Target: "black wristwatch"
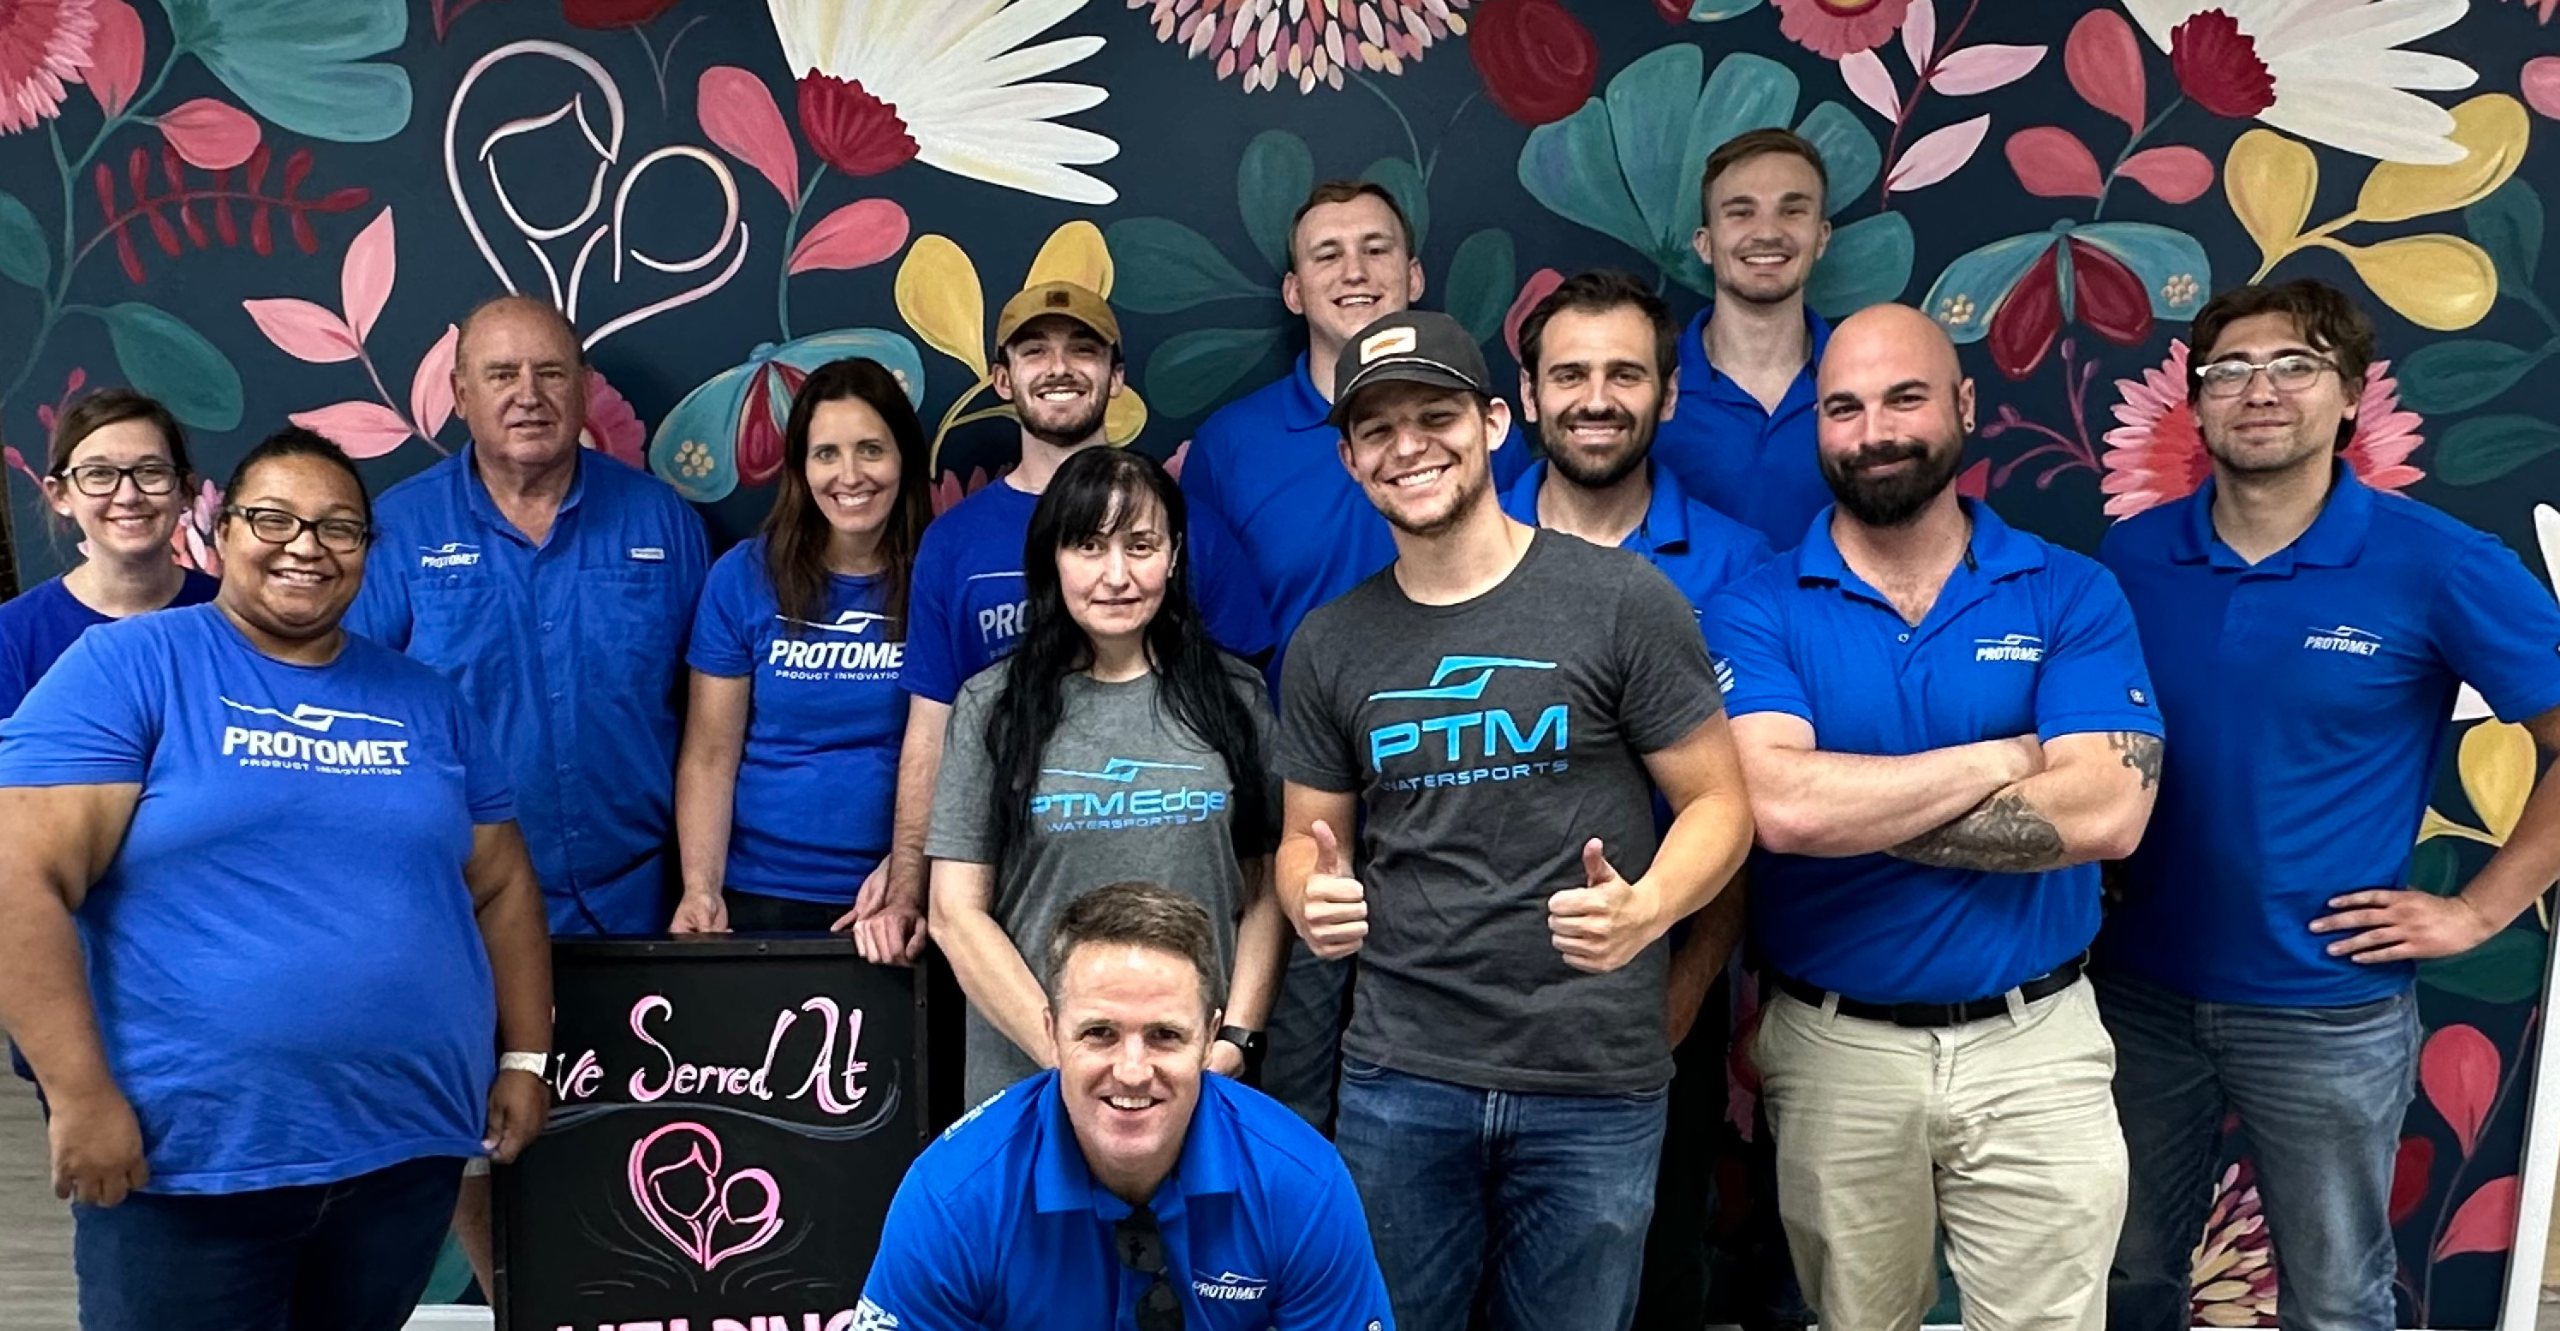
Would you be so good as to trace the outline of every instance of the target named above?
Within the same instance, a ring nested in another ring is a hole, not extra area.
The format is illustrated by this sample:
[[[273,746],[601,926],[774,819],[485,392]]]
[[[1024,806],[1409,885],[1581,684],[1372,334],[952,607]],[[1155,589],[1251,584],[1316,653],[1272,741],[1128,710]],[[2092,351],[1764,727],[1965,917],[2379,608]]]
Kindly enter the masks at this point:
[[[1235,1045],[1243,1055],[1244,1071],[1248,1079],[1259,1073],[1267,1047],[1267,1036],[1263,1033],[1227,1024],[1217,1031],[1215,1039]]]

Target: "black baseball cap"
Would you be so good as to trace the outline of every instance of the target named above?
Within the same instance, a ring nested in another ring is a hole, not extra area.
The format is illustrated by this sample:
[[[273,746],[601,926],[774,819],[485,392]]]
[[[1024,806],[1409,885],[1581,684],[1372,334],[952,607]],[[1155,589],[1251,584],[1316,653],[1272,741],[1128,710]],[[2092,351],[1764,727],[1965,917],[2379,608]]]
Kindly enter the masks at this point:
[[[1380,317],[1346,342],[1337,359],[1334,372],[1335,401],[1327,420],[1339,431],[1348,425],[1351,405],[1361,391],[1378,384],[1395,381],[1414,382],[1472,393],[1483,400],[1491,397],[1489,372],[1478,344],[1457,321],[1445,313],[1409,309]]]

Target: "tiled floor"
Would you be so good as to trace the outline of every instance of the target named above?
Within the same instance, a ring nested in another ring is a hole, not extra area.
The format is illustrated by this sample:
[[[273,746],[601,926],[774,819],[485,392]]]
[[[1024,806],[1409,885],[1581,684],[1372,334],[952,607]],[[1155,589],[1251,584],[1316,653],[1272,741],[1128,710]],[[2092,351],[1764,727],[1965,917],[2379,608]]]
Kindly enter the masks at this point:
[[[75,1331],[73,1284],[70,1273],[70,1234],[66,1211],[50,1194],[43,1129],[31,1093],[14,1079],[0,1082],[0,1327],[10,1331]],[[2537,1331],[2560,1331],[2560,1288],[2547,1289]],[[2547,1270],[2560,1275],[2560,1234],[2555,1234]]]

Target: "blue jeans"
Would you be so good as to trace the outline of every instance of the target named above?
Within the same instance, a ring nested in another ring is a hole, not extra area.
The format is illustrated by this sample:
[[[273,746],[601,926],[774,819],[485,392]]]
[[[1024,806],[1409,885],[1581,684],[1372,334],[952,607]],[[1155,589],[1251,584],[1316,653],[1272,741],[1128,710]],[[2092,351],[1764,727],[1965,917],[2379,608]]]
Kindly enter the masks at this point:
[[[1462,1331],[1479,1311],[1486,1331],[1625,1331],[1633,1317],[1665,1123],[1665,1087],[1621,1095],[1546,1095],[1484,1090],[1406,1075],[1345,1055],[1342,1064],[1336,1142],[1363,1202],[1398,1326],[1413,1331]]]
[[[1354,968],[1353,959],[1326,960],[1318,957],[1293,935],[1283,976],[1266,1021],[1267,1048],[1257,1087],[1282,1103],[1322,1133],[1330,1134],[1333,1126],[1340,1055],[1340,1038],[1348,1013]]]
[[[2109,1331],[2184,1331],[2189,1325],[2190,1254],[2201,1237],[2214,1192],[2225,1112],[2236,1113],[2249,1144],[2278,1271],[2278,1315],[2284,1331],[2362,1331],[2399,1326],[2392,1284],[2398,1259],[2387,1211],[2398,1137],[2414,1089],[2421,1030],[2414,993],[2345,1008],[2277,1008],[2200,1001],[2132,977],[2098,978],[2100,1013],[2119,1051],[2114,1090],[2132,1168],[2128,1210],[2109,1284]]]
[[[340,1182],[218,1195],[133,1193],[115,1207],[74,1205],[74,1256],[82,1331],[399,1331],[429,1281],[453,1213],[463,1161],[433,1156],[396,1165]]]

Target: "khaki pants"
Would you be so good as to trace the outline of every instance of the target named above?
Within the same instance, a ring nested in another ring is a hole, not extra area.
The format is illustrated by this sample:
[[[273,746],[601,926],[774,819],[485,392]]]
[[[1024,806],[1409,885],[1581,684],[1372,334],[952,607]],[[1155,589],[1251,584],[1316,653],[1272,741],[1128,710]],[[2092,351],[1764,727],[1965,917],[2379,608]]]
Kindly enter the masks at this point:
[[[2107,1278],[2126,1204],[2128,1162],[2111,1095],[2114,1054],[2087,983],[2028,1004],[2012,993],[2009,1015],[1946,1028],[1907,1028],[1845,1016],[1780,993],[1765,1010],[1754,1047],[1776,1150],[1779,1208],[1805,1295],[1827,1331],[1912,1331],[1936,1300],[1933,1233],[1942,1226],[1967,1331],[2099,1331],[2104,1322]]]

